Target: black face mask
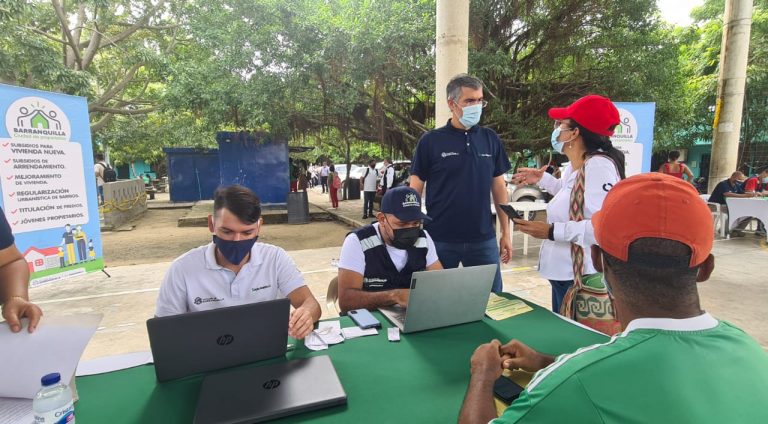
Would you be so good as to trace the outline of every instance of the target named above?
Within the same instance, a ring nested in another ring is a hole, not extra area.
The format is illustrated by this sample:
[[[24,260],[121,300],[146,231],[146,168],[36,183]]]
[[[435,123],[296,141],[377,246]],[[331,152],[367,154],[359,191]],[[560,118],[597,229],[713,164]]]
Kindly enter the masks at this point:
[[[391,241],[391,245],[397,249],[406,250],[413,247],[420,235],[420,227],[411,227],[407,228],[397,229],[392,228],[387,219],[387,222],[393,232],[393,237]]]

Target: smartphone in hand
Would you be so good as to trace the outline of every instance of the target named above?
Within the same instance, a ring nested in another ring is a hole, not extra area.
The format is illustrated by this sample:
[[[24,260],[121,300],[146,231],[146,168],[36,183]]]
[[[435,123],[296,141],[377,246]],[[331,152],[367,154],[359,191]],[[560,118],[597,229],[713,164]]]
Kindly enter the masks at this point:
[[[494,394],[500,399],[506,403],[510,404],[519,397],[520,394],[524,389],[508,378],[503,376],[498,378],[494,384]]]
[[[509,218],[510,219],[516,218],[517,219],[524,219],[523,215],[519,212],[515,210],[512,206],[504,204],[498,204],[496,205],[497,209],[501,209]]]

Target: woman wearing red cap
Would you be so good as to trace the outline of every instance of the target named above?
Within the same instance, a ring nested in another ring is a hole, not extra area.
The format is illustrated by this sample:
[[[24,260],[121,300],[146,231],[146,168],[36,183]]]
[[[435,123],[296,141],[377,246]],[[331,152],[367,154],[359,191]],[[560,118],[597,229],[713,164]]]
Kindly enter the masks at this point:
[[[551,108],[548,114],[555,122],[551,140],[553,149],[567,156],[569,161],[560,179],[546,173],[545,168],[520,168],[514,178],[518,183],[537,184],[554,195],[547,207],[547,223],[513,219],[522,232],[544,240],[541,247],[539,273],[552,284],[552,307],[554,312],[559,312],[564,295],[573,284],[575,269],[581,276],[596,273],[589,254],[590,245],[595,244],[593,229],[590,221],[592,214],[600,209],[607,193],[619,180],[624,178],[624,155],[612,145],[610,138],[620,121],[618,111],[610,100],[602,96],[590,95],[581,98],[566,108]]]

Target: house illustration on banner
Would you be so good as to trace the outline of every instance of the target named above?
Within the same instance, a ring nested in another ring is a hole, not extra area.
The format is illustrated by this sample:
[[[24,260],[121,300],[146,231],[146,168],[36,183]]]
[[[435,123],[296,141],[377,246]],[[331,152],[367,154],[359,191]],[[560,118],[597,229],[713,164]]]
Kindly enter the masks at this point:
[[[29,267],[30,272],[37,272],[49,269],[60,268],[59,251],[58,247],[52,247],[41,249],[30,247],[23,255]]]
[[[50,111],[47,113],[41,109],[35,108],[30,112],[28,108],[22,106],[19,110],[20,114],[17,118],[17,125],[24,127],[42,129],[54,129],[61,130],[61,125],[60,121],[56,119],[57,115],[56,111]],[[51,128],[51,123],[53,123],[53,128]]]

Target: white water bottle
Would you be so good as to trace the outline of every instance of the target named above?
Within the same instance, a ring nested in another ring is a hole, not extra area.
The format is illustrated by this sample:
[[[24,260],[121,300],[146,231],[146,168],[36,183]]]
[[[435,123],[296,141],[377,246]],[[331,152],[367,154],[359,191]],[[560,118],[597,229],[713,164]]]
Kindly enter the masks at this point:
[[[32,406],[35,420],[35,424],[75,424],[75,416],[71,389],[66,385],[61,382],[61,378],[59,373],[46,374],[41,378],[42,388],[34,397]]]

